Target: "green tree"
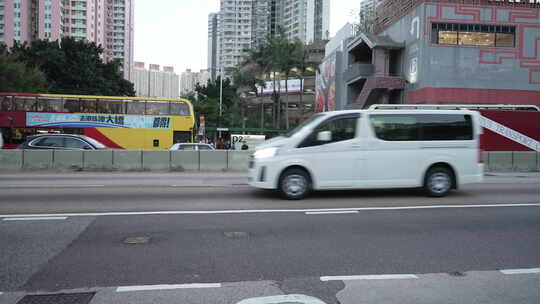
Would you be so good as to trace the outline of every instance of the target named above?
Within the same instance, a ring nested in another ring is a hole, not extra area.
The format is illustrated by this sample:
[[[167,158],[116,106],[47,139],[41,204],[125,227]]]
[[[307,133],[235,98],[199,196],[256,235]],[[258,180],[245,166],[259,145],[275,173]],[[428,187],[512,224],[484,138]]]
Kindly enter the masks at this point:
[[[64,38],[60,43],[42,40],[38,40],[22,44],[16,43],[10,51],[16,58],[31,67],[40,69],[45,74],[50,86],[50,93],[67,94],[77,94],[123,96],[136,96],[133,84],[123,78],[120,61],[114,60],[104,63],[102,59],[103,49],[92,42],[80,41],[70,38]]]
[[[261,79],[258,78],[257,69],[249,70],[244,65],[244,70],[236,69],[233,72],[233,80],[235,92],[235,107],[240,109],[240,115],[242,124],[242,128],[246,128],[246,113],[249,95],[253,93],[258,94],[257,86],[264,86],[265,82]],[[261,120],[261,127],[264,127],[264,122]],[[263,105],[260,110],[263,111]]]
[[[273,36],[269,36],[258,44],[254,49],[248,50],[248,54],[247,58],[240,67],[240,71],[244,73],[244,70],[248,69],[252,75],[258,75],[257,77],[262,80],[270,78],[273,82],[274,118],[276,128],[281,128],[281,115],[282,109],[281,105],[280,82],[282,76],[285,80],[285,127],[289,129],[289,105],[288,82],[292,73],[296,71],[297,75],[301,73],[303,74],[309,65],[308,61],[309,53],[305,48],[303,42],[298,39],[292,40],[288,39],[284,31],[280,28],[277,35]],[[259,68],[250,67],[254,65]]]
[[[279,41],[280,44],[278,49],[276,50],[279,70],[284,75],[285,79],[285,128],[289,130],[289,102],[288,81],[290,76],[292,72],[302,65],[303,58],[306,54],[304,45],[302,41],[298,39],[292,40],[292,41],[285,38],[284,34],[280,34]]]
[[[209,80],[207,84],[202,86],[198,84],[195,89],[195,93],[186,97],[193,103],[196,118],[199,124],[200,115],[204,115],[206,119],[206,125],[209,127],[218,127],[233,126],[233,101],[235,94],[235,89],[233,88],[229,79],[224,79],[223,84],[223,92],[222,115],[219,115],[220,87],[221,80],[219,77],[214,80]]]
[[[0,92],[26,92],[31,93],[44,92],[48,92],[48,86],[45,75],[36,68],[29,68],[23,63],[17,62],[13,56],[5,52],[0,51]]]

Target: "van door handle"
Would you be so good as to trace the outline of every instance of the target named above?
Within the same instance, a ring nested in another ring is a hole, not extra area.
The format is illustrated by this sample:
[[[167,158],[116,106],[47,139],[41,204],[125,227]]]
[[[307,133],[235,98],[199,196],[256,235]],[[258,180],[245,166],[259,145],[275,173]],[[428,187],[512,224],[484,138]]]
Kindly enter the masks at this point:
[[[350,146],[354,149],[358,149],[362,148],[362,145],[360,144],[353,144]]]

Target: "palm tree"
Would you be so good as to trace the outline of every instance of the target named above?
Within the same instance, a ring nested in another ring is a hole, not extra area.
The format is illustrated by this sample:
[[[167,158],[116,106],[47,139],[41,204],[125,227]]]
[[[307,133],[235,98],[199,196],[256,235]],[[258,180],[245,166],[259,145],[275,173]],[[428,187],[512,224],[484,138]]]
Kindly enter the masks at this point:
[[[314,72],[318,67],[318,62],[314,61],[310,58],[310,52],[303,44],[299,46],[298,53],[299,62],[295,70],[296,77],[300,78],[300,86],[301,84],[300,93],[300,97],[299,104],[302,105],[302,115],[306,114],[306,108],[303,102],[304,90],[304,84],[306,75],[314,76]]]
[[[285,102],[286,106],[285,113],[286,129],[289,129],[289,102],[288,81],[292,71],[296,69],[301,65],[303,57],[305,54],[305,50],[303,42],[298,39],[292,41],[286,40],[280,51],[284,53],[280,55],[280,68],[285,76],[286,99]]]
[[[277,69],[276,51],[278,48],[278,42],[273,36],[268,35],[265,40],[258,43],[255,48],[247,50],[247,57],[241,66],[240,71],[243,73],[247,72],[261,80],[261,84],[264,86],[264,80],[271,78],[273,81],[273,92],[272,96],[274,101],[273,111],[274,126],[277,127],[277,123],[279,120],[279,104],[280,96],[279,91],[276,91]]]

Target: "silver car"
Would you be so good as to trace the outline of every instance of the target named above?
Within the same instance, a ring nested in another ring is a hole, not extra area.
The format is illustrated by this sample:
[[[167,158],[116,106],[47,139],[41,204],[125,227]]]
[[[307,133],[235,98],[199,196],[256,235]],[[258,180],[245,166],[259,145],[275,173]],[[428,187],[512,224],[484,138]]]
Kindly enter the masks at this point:
[[[200,143],[177,143],[172,146],[169,150],[174,151],[196,151],[211,150],[215,150],[215,149],[212,145],[208,144]]]

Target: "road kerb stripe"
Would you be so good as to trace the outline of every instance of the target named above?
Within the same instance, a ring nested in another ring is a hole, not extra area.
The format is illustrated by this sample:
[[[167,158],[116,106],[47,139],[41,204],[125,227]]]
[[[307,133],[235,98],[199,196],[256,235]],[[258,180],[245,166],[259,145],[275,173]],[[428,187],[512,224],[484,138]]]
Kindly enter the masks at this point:
[[[411,274],[388,274],[386,275],[367,275],[345,276],[326,276],[320,277],[320,281],[344,281],[365,280],[385,280],[408,279],[418,279],[417,275]]]
[[[360,211],[352,210],[350,211],[323,211],[309,212],[305,212],[306,215],[318,215],[335,214],[358,214],[359,212]]]
[[[530,204],[503,204],[463,205],[439,205],[417,206],[387,207],[374,207],[352,208],[320,209],[272,209],[250,210],[222,210],[166,211],[152,211],[130,212],[100,212],[78,213],[26,214],[12,214],[0,215],[0,218],[29,217],[56,217],[60,216],[69,217],[83,217],[106,216],[127,216],[150,215],[191,215],[236,214],[250,214],[295,213],[320,212],[359,211],[357,212],[372,211],[389,211],[412,210],[450,209],[489,208],[508,208],[531,207],[540,207],[540,203],[532,203]]]
[[[524,274],[540,274],[540,268],[531,268],[527,269],[510,269],[500,270],[500,272],[507,275]]]
[[[164,290],[185,289],[189,289],[212,288],[220,288],[222,284],[218,283],[211,283],[201,284],[195,283],[197,284],[181,284],[159,285],[152,285],[130,286],[118,287],[115,292],[125,292],[146,291]]]
[[[65,220],[69,217],[63,216],[61,217],[20,217],[4,218],[1,220],[6,221],[44,221],[61,220]]]

